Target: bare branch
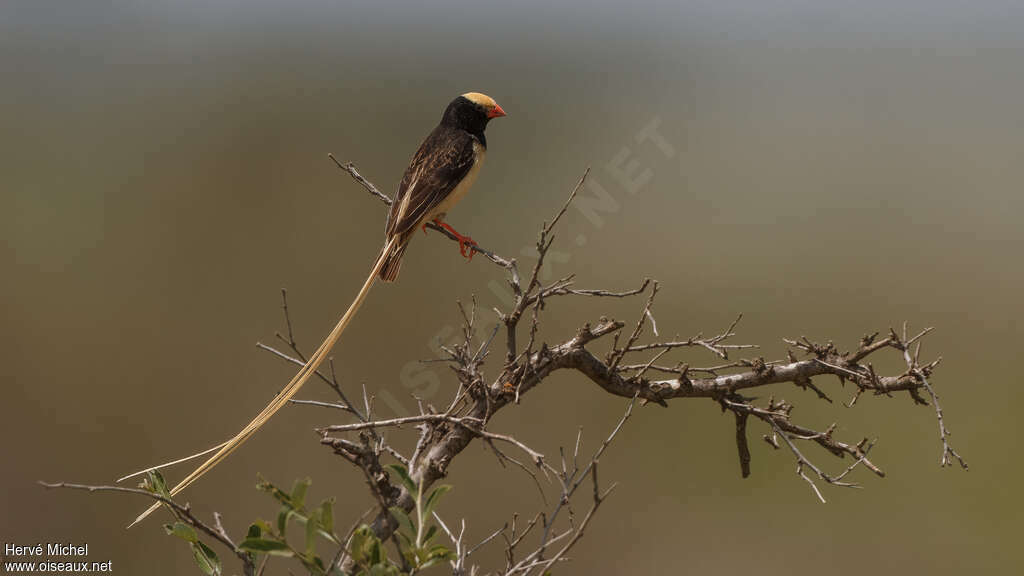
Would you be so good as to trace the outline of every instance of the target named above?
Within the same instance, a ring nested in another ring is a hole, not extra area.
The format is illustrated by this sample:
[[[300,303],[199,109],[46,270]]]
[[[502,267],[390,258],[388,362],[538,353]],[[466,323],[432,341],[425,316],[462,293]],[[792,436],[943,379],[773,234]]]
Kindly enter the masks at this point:
[[[226,547],[242,561],[244,573],[248,576],[253,576],[255,572],[255,567],[252,557],[246,552],[238,548],[223,528],[219,513],[214,513],[215,525],[211,526],[197,518],[192,512],[189,504],[180,504],[171,499],[156,493],[143,489],[118,486],[88,485],[63,482],[51,483],[41,481],[37,483],[48,489],[64,488],[92,492],[115,492],[139,495],[155,500],[166,505],[178,519],[213,538]]]
[[[448,408],[442,413],[424,399],[416,398],[420,413],[391,419],[373,416],[373,397],[364,383],[362,408],[349,401],[331,365],[330,374],[316,373],[341,399],[341,403],[294,399],[292,403],[337,409],[332,415],[352,414],[357,421],[319,427],[320,441],[362,471],[377,507],[370,528],[383,542],[393,538],[397,527],[391,512],[396,507],[409,513],[416,502],[403,483],[392,483],[381,459],[393,458],[403,463],[420,493],[448,474],[451,463],[476,439],[493,452],[503,467],[511,463],[529,473],[542,496],[554,484],[559,499],[521,528],[517,516],[474,546],[466,546],[464,519],[457,534],[435,513],[434,517],[455,547],[452,571],[459,576],[477,573],[467,560],[478,548],[500,539],[505,544],[505,576],[541,573],[566,560],[615,484],[602,491],[598,478],[598,462],[631,415],[637,402],[669,407],[674,400],[705,399],[733,413],[736,446],[742,477],[751,475],[750,425],[767,427],[763,439],[776,450],[786,446],[796,461],[796,471],[822,503],[826,499],[819,484],[858,488],[848,477],[860,466],[883,478],[885,473],[867,457],[876,443],[865,437],[856,443],[837,438],[835,423],[822,431],[800,424],[793,416],[794,404],[769,396],[767,402],[744,396],[745,391],[784,383],[788,392],[810,391],[831,404],[827,384],[851,382],[856,387],[849,408],[865,393],[888,397],[904,391],[918,404],[934,405],[942,447],[941,466],[949,466],[955,458],[965,470],[968,465],[949,444],[949,433],[931,379],[941,357],[929,363],[921,362],[921,345],[931,327],[909,337],[905,323],[901,335],[892,329],[863,336],[854,350],[841,353],[831,341],[817,342],[805,336],[783,340],[789,346],[784,359],[730,358],[737,351],[759,349],[757,344],[733,343],[742,313],[716,336],[660,339],[652,308],[660,284],[645,277],[633,290],[579,289],[573,273],[549,282],[545,269],[555,230],[590,175],[587,168],[551,220],[544,223],[534,243],[537,259],[521,277],[517,263],[477,246],[472,247],[504,270],[513,297],[508,305],[494,308],[498,321],[488,337],[480,341],[476,297],[469,306],[457,303],[462,332],[460,340],[442,347],[442,358],[457,379],[453,395],[437,405]],[[514,405],[559,370],[585,377],[606,393],[630,399],[622,417],[589,459],[581,455],[582,431],[570,451],[563,449],[556,468],[544,455],[511,435],[492,432],[487,428],[496,414]],[[650,285],[651,289],[629,331],[624,322],[602,316],[565,335],[552,336],[542,329],[550,306],[577,298],[626,298],[642,296]],[[259,348],[297,366],[306,363],[293,332],[286,292],[281,291],[286,334],[276,334],[286,352],[260,343]],[[406,430],[415,435],[415,448],[408,459],[388,444],[381,429]],[[898,349],[907,368],[901,373],[880,374],[870,356]],[[393,201],[357,171],[353,164],[340,162],[330,154],[331,160],[385,206]],[[505,335],[503,357],[494,374],[485,374],[488,352],[499,331]],[[851,458],[838,474],[829,474],[812,459],[819,452],[827,457]],[[592,486],[589,510],[580,519],[576,491],[583,485]],[[212,530],[221,543],[237,551],[217,518]],[[352,562],[341,549],[332,564],[349,573]],[[509,444],[528,456],[532,466],[501,451]],[[454,241],[458,238],[442,227],[428,224]],[[711,362],[694,362],[690,355],[712,356]],[[594,351],[601,339],[607,342],[599,353]],[[549,482],[539,482],[537,468]]]
[[[342,170],[346,172],[355,180],[365,188],[372,195],[382,201],[385,205],[390,206],[393,202],[391,198],[382,192],[374,185],[366,179],[358,172],[353,163],[349,162],[343,164],[338,161],[332,153],[328,153],[328,157]]]

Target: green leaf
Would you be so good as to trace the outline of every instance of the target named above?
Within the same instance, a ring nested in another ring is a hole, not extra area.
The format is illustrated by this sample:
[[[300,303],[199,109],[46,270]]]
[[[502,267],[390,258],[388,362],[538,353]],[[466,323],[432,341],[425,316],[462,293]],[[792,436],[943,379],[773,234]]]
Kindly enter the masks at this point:
[[[369,563],[372,565],[380,564],[385,556],[381,548],[381,541],[375,537],[370,543],[368,558]]]
[[[366,535],[361,526],[361,528],[352,533],[349,544],[349,553],[353,560],[357,564],[362,564],[364,560],[363,551],[366,540]]]
[[[407,534],[403,531],[396,531],[395,533],[401,541],[405,548],[410,548],[414,546],[412,540],[413,536]]]
[[[409,494],[415,497],[417,493],[417,486],[404,466],[400,464],[390,464],[386,466],[396,473]]]
[[[283,505],[290,508],[294,508],[290,495],[285,492],[273,484],[261,477],[257,484],[257,488],[262,491],[270,493],[271,495]]]
[[[220,561],[215,552],[205,544],[200,541],[196,541],[192,546],[193,555],[197,564],[202,571],[209,576],[220,576],[222,569]]]
[[[437,530],[437,525],[431,525],[428,529],[425,535],[423,541],[424,546],[431,541]]]
[[[293,486],[291,496],[290,498],[292,506],[297,509],[303,509],[305,498],[308,488],[312,481],[308,478],[304,480],[296,480]]]
[[[172,525],[168,524],[163,525],[167,534],[176,536],[190,543],[195,543],[199,539],[194,529],[190,526],[182,522],[178,521]]]
[[[369,576],[399,576],[401,574],[397,568],[393,566],[380,564],[370,566],[369,571],[365,573]]]
[[[334,499],[331,498],[323,501],[320,507],[320,523],[324,530],[333,536],[334,525],[333,520],[333,507]]]
[[[356,564],[366,567],[372,564],[370,560],[370,555],[374,544],[379,545],[379,540],[368,526],[364,524],[353,533],[349,547],[349,552]]]
[[[314,510],[313,514],[306,518],[305,542],[306,546],[305,549],[307,555],[314,556],[318,521],[316,517],[318,510]]]
[[[416,530],[415,526],[409,515],[401,508],[397,506],[393,506],[388,509],[397,522],[400,530],[403,529],[407,531],[409,535],[416,535]]]
[[[443,545],[437,545],[428,550],[422,549],[421,560],[419,563],[419,568],[426,568],[455,558],[454,552],[450,550]]]
[[[259,538],[263,531],[259,523],[254,523],[248,527],[247,538]]]
[[[429,568],[430,567],[441,563],[447,560],[445,558],[435,557],[431,557],[424,561],[420,566],[421,569]]]
[[[446,493],[452,489],[451,485],[441,485],[433,490],[429,496],[424,506],[424,518],[429,517],[439,502],[441,497]]]
[[[282,541],[264,538],[247,538],[238,545],[240,549],[252,552],[267,553],[272,555],[290,557],[295,554],[286,543]]]
[[[429,553],[425,548],[414,548],[414,556],[415,560],[411,564],[418,566],[420,566],[427,560]]]
[[[147,470],[147,476],[149,485],[147,488],[152,492],[168,498],[171,498],[167,488],[166,483],[161,473],[157,470]]]
[[[455,559],[455,553],[443,545],[438,545],[430,548],[430,557],[439,557],[445,559]]]
[[[301,554],[296,555],[312,576],[321,576],[325,573],[323,561],[314,554]]]
[[[287,506],[283,506],[280,511],[277,518],[277,525],[278,533],[283,537],[286,532],[288,519],[293,513],[292,509]]]

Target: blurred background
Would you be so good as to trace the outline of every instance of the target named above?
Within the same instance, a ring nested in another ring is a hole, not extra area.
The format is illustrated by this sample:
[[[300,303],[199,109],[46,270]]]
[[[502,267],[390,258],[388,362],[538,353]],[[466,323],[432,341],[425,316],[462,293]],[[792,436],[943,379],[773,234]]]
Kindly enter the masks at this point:
[[[956,447],[972,465],[969,473],[937,466],[941,450],[934,412],[901,395],[842,406],[853,393],[830,378],[816,381],[836,402],[830,405],[791,385],[769,391],[797,404],[796,420],[822,428],[835,421],[841,440],[879,439],[871,458],[889,474],[884,480],[858,470],[863,491],[825,487],[822,505],[795,472],[792,456],[760,442],[763,426],[752,422],[753,476],[740,479],[732,418],[707,400],[641,408],[602,459],[602,479],[620,484],[560,574],[905,574],[1013,573],[1023,568],[1017,547],[1024,499],[1015,487],[1024,469],[1014,450],[1022,432],[1014,414],[1023,399],[1016,357],[1020,352],[1024,69],[1024,8],[1009,2],[830,2],[772,1],[434,3],[298,1],[55,2],[7,0],[0,5],[2,302],[0,542],[88,542],[92,561],[110,560],[119,574],[198,574],[187,547],[164,536],[159,517],[129,531],[123,528],[147,503],[130,496],[43,491],[37,479],[108,483],[121,474],[199,450],[232,435],[265,405],[295,371],[253,345],[282,329],[279,288],[287,287],[299,344],[313,350],[354,296],[382,243],[385,209],[326,158],[352,161],[379,187],[392,193],[409,158],[453,96],[475,89],[492,95],[509,114],[489,126],[489,157],[477,185],[448,220],[488,248],[530,263],[528,248],[587,165],[593,169],[588,198],[605,197],[594,211],[570,210],[556,242],[550,275],[578,274],[579,286],[625,290],[649,275],[663,283],[655,313],[662,335],[714,334],[743,311],[737,342],[759,343],[766,359],[784,357],[783,338],[805,335],[849,349],[863,334],[909,321],[912,329],[935,325],[923,355],[945,357],[934,379]],[[457,385],[447,367],[417,363],[457,336],[457,301],[477,296],[483,318],[502,301],[502,272],[481,258],[465,264],[453,243],[433,234],[416,237],[398,284],[378,286],[333,353],[341,380],[354,397],[365,383],[383,417],[413,412],[412,393],[442,405]],[[360,473],[318,444],[312,427],[345,421],[343,415],[309,406],[290,406],[231,458],[183,495],[204,518],[217,509],[237,537],[255,517],[274,518],[275,504],[253,488],[258,473],[282,485],[311,476],[311,498],[336,497],[337,525],[346,527],[372,505]],[[596,448],[626,407],[576,374],[552,377],[491,425],[553,455],[584,429],[584,452]],[[543,506],[531,481],[474,444],[452,465],[443,517],[467,520],[468,540],[481,540],[517,513],[530,517]],[[542,335],[554,343],[601,314],[633,321],[642,301],[551,303]],[[820,465],[836,473],[849,464],[808,448]],[[486,569],[502,561],[494,545],[477,559]],[[709,355],[683,353],[673,359],[713,365]],[[315,381],[300,396],[330,399]],[[900,371],[891,355],[875,367]]]

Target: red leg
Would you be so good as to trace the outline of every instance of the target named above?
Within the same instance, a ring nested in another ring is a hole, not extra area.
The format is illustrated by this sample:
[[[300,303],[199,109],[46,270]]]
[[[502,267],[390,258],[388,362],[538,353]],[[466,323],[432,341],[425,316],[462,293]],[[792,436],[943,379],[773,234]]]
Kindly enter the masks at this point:
[[[471,237],[461,235],[448,224],[439,219],[434,219],[433,222],[437,225],[443,228],[456,237],[459,243],[460,254],[470,261],[475,253],[476,242]]]

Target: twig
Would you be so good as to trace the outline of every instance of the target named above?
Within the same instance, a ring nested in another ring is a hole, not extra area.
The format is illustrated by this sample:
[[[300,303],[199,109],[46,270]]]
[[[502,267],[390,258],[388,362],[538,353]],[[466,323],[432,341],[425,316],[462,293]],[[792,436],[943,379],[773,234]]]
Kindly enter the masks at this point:
[[[39,480],[38,484],[49,489],[62,488],[95,492],[106,491],[140,495],[161,502],[169,507],[176,517],[218,541],[232,552],[242,561],[244,572],[247,576],[252,576],[256,570],[252,557],[246,552],[237,547],[222,527],[219,513],[214,513],[215,523],[212,527],[199,519],[193,514],[188,504],[182,505],[162,495],[142,489],[117,486],[90,485],[62,482],[50,483]]]

